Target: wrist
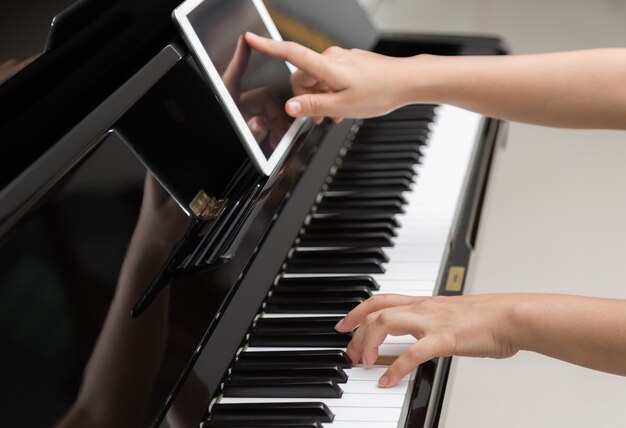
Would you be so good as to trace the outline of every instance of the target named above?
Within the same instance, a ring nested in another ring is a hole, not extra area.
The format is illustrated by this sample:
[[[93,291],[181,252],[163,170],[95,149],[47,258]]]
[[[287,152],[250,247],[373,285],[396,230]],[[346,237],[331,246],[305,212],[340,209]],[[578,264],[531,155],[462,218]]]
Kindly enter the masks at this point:
[[[529,294],[515,294],[511,296],[508,308],[507,325],[508,335],[511,345],[519,350],[532,350],[531,341],[533,325],[533,309],[536,304],[536,296]]]
[[[421,54],[413,57],[407,58],[406,66],[401,77],[403,84],[399,85],[401,91],[400,95],[403,105],[418,103],[430,103],[437,104],[445,102],[447,86],[446,81],[446,71],[449,58],[427,54]]]

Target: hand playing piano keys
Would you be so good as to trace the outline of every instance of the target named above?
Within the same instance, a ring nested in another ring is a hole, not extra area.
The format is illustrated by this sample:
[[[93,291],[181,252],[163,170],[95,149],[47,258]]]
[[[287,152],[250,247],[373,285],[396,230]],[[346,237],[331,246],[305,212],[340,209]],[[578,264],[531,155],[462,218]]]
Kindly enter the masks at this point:
[[[511,297],[504,295],[433,297],[415,297],[389,294],[374,296],[358,306],[336,325],[338,332],[349,332],[357,328],[347,349],[348,356],[355,362],[361,361],[368,366],[374,364],[378,358],[378,348],[386,339],[388,335],[398,336],[410,334],[416,338],[417,342],[406,349],[387,370],[378,383],[384,387],[392,386],[422,363],[434,358],[456,355],[482,357],[505,358],[513,356],[518,350],[511,344],[509,314]]]
[[[514,355],[520,350],[529,350],[586,367],[626,376],[626,363],[623,357],[626,353],[626,330],[623,326],[626,318],[626,300],[561,295],[511,294],[439,297],[414,297],[395,295],[382,295],[374,296],[358,306],[336,324],[337,331],[345,333],[357,328],[347,349],[347,354],[354,362],[361,361],[367,365],[375,364],[378,356],[378,348],[389,335],[396,336],[410,334],[418,341],[406,349],[388,369],[379,381],[380,386],[389,387],[395,384],[419,365],[435,357],[460,356],[507,358]]]

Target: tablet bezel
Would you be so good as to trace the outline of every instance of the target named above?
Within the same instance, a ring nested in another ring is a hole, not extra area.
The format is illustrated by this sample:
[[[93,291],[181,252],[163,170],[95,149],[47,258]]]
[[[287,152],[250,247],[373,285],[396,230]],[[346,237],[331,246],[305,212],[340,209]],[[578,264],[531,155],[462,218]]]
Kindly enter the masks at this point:
[[[229,92],[219,73],[187,16],[206,0],[186,0],[174,10],[172,14],[174,22],[178,25],[182,35],[201,69],[223,106],[247,152],[258,170],[267,176],[271,175],[278,164],[290,147],[306,118],[296,118],[280,141],[270,157],[266,158],[235,102]],[[275,40],[283,40],[262,0],[246,0],[251,2],[257,11],[270,36]],[[296,69],[292,64],[285,62],[286,67],[292,74]]]

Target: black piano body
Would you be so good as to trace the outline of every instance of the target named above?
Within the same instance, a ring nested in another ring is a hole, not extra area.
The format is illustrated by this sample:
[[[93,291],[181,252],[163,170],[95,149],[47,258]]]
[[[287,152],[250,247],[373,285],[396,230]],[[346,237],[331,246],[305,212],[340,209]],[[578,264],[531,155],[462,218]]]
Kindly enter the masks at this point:
[[[220,391],[224,379],[319,194],[358,126],[358,121],[308,126],[273,177],[263,178],[253,170],[220,107],[177,36],[168,15],[178,2],[80,2],[66,20],[73,31],[60,31],[62,19],[49,52],[0,87],[1,110],[0,275],[1,365],[3,384],[0,419],[5,426],[51,426],[60,422],[70,412],[81,412],[82,426],[198,426],[206,417],[209,404]],[[400,57],[424,53],[448,55],[501,55],[507,52],[498,38],[415,34],[379,34],[354,2],[267,2],[291,19],[284,32],[305,43],[313,28],[333,41]],[[484,123],[438,280],[438,294],[462,294],[462,277],[453,292],[445,287],[453,268],[468,267],[494,145],[504,134],[503,123],[488,118]],[[412,427],[437,424],[450,359],[426,363],[418,370],[404,425]],[[129,313],[150,286],[159,288],[144,313],[134,318]],[[207,197],[219,203],[209,214],[197,204]]]

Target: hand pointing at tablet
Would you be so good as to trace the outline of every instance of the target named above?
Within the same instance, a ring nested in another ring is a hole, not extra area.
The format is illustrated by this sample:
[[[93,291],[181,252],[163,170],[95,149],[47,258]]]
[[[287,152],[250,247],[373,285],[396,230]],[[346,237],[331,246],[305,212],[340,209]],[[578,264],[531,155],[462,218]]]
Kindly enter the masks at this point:
[[[276,147],[282,137],[289,128],[290,121],[283,109],[282,102],[267,88],[257,88],[246,91],[241,91],[241,82],[250,60],[251,49],[243,38],[239,37],[234,55],[222,77],[229,92],[242,113],[257,142],[261,143],[266,140],[272,150]]]
[[[363,118],[381,115],[404,105],[416,103],[450,104],[491,117],[546,126],[574,128],[626,129],[626,92],[614,88],[623,88],[626,69],[626,48],[594,49],[526,55],[476,56],[440,56],[423,54],[407,57],[390,57],[356,49],[348,50],[333,46],[320,54],[296,43],[272,40],[247,33],[246,40],[252,48],[262,53],[284,59],[301,69],[292,75],[292,82],[296,96],[286,102],[285,109],[292,116],[317,116]]]
[[[287,102],[286,111],[292,116],[316,116],[318,124],[324,116],[336,118],[362,118],[376,116],[386,113],[410,102],[398,81],[405,72],[404,59],[385,56],[357,49],[348,50],[337,47],[331,47],[321,54],[293,42],[282,42],[260,37],[251,33],[246,33],[246,40],[251,47],[262,53],[284,59],[299,68],[292,76],[292,88],[296,96]]]

